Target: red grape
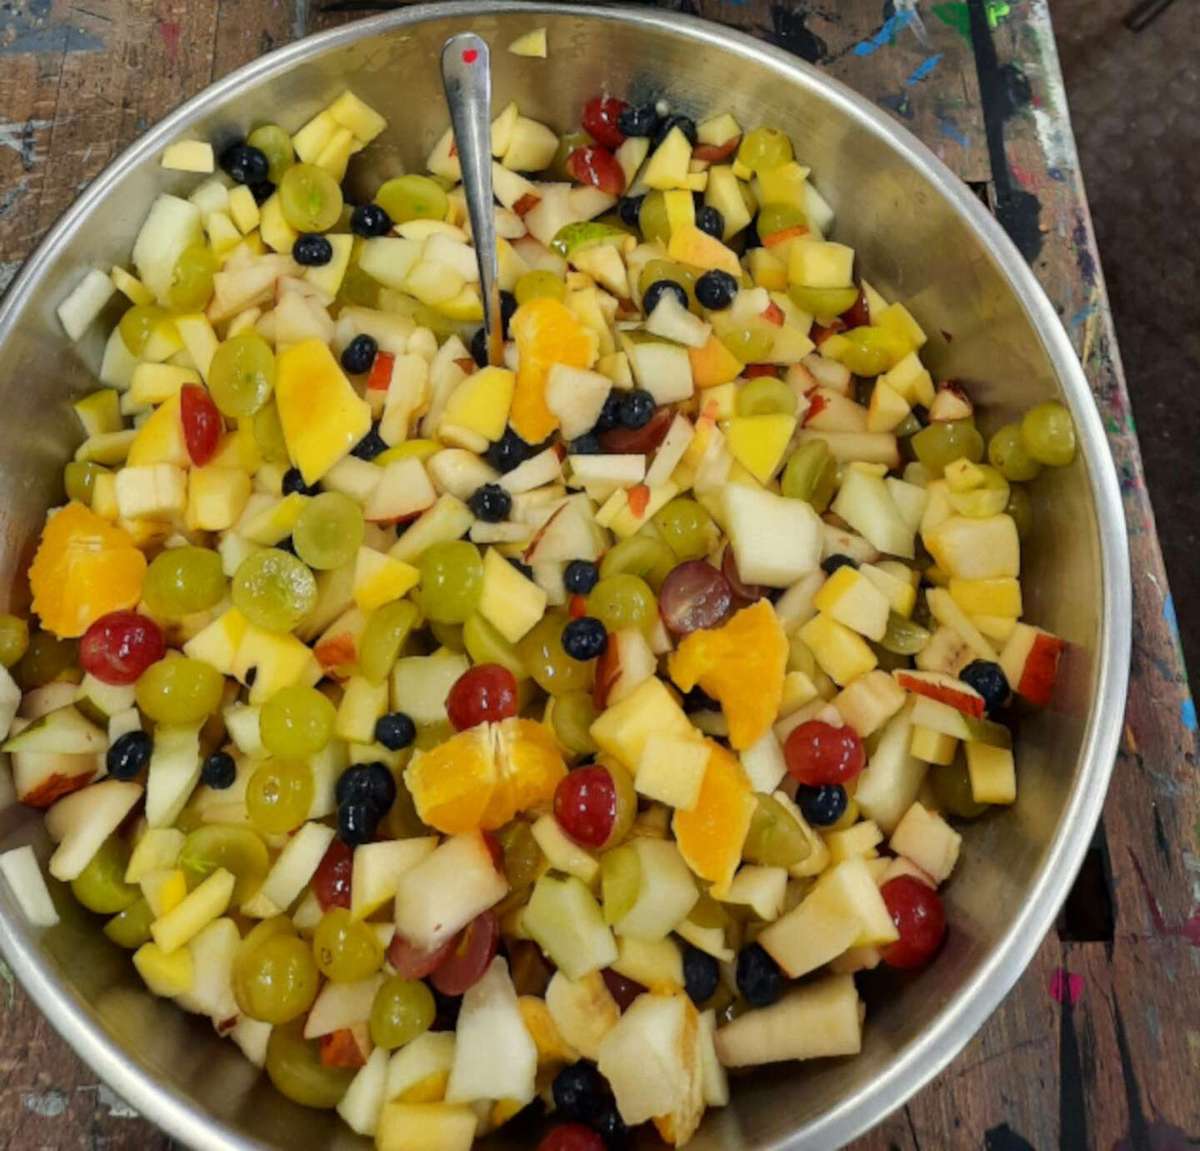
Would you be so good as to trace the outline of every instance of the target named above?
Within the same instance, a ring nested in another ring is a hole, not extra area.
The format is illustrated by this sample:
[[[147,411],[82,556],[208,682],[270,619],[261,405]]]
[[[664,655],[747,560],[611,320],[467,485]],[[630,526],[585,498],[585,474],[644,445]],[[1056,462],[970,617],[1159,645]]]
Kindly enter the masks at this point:
[[[733,154],[737,150],[742,138],[739,134],[718,145],[712,144],[698,144],[692,151],[692,159],[699,161],[705,161],[711,164],[718,163]]]
[[[132,685],[149,666],[163,658],[166,648],[163,632],[154,621],[133,611],[116,611],[101,617],[89,627],[80,641],[79,662],[81,667],[100,681],[112,685]]]
[[[865,752],[857,732],[848,725],[836,727],[818,720],[811,720],[797,726],[788,735],[784,749],[788,770],[794,779],[805,786],[843,785],[859,774],[865,765]]]
[[[313,890],[323,912],[335,907],[349,909],[351,905],[353,860],[353,850],[340,839],[334,839],[321,861],[312,881]]]
[[[462,731],[485,722],[496,722],[517,714],[517,683],[511,671],[497,664],[478,664],[467,670],[451,687],[446,703],[449,720],[456,730]]]
[[[558,783],[554,798],[554,814],[563,831],[573,840],[583,846],[591,848],[602,847],[607,843],[618,818],[618,796],[615,784],[608,770],[601,765],[594,764],[573,770]]]
[[[187,384],[182,387],[180,395],[181,409],[181,418],[188,455],[195,466],[203,466],[212,458],[216,451],[223,429],[220,413],[215,403],[204,388],[197,385]]]
[[[566,169],[569,175],[580,184],[593,186],[610,195],[619,196],[625,188],[625,178],[623,170],[611,152],[599,146],[586,146],[574,150],[566,159]]]
[[[595,1130],[580,1123],[570,1122],[553,1127],[544,1137],[538,1145],[537,1151],[605,1151],[606,1145],[603,1138]]]
[[[626,1010],[638,997],[647,990],[644,986],[622,975],[611,968],[604,968],[600,973],[609,992],[622,1011]]]
[[[775,365],[759,363],[755,364],[752,363],[745,366],[742,373],[743,378],[747,379],[764,378],[780,378],[779,368]]]
[[[614,97],[597,96],[587,102],[582,112],[582,128],[598,143],[610,149],[618,148],[626,139],[617,124],[620,116],[627,106],[625,102]]]
[[[764,598],[768,593],[768,589],[762,585],[743,583],[738,571],[732,547],[726,546],[723,552],[721,566],[721,572],[729,583],[734,596],[739,600],[749,603]]]
[[[697,630],[716,627],[728,617],[733,604],[733,593],[729,582],[721,572],[703,560],[692,560],[678,565],[668,574],[661,587],[659,594],[660,614],[667,628],[675,635],[685,635]]]
[[[444,995],[457,996],[464,993],[482,978],[497,952],[500,932],[499,919],[493,911],[487,910],[478,916],[456,938],[454,947],[431,974],[430,981],[436,989]]]
[[[940,947],[946,931],[945,913],[941,898],[935,890],[911,875],[901,875],[885,883],[879,890],[900,936],[898,940],[883,947],[881,951],[884,962],[893,967],[906,969],[921,967],[929,962]]]
[[[643,427],[634,429],[622,427],[615,427],[602,432],[599,437],[603,452],[610,454],[646,454],[655,450],[661,445],[674,419],[674,411],[661,406]]]
[[[429,976],[454,950],[458,942],[458,936],[453,937],[437,948],[427,950],[419,948],[397,933],[393,937],[387,952],[387,959],[398,975],[405,979],[420,979]]]
[[[840,319],[844,321],[847,327],[851,328],[869,325],[871,321],[868,303],[864,291],[860,288],[858,295],[853,305],[840,315]]]

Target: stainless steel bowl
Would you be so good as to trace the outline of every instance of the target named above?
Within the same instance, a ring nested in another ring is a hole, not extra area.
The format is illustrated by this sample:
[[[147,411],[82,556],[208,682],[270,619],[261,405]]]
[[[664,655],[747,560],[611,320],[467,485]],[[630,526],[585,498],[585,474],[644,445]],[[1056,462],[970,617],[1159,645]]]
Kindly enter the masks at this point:
[[[221,141],[267,119],[297,127],[347,84],[389,116],[391,128],[362,158],[367,179],[418,165],[447,122],[435,63],[445,37],[471,27],[495,45],[496,95],[563,130],[575,123],[582,102],[600,90],[666,98],[685,111],[730,110],[743,125],[766,121],[787,128],[838,214],[837,237],[857,248],[860,265],[881,290],[908,303],[932,337],[928,353],[937,375],[968,381],[992,427],[1036,401],[1058,396],[1069,405],[1079,430],[1081,456],[1070,469],[1045,475],[1035,486],[1036,523],[1024,579],[1028,617],[1066,637],[1072,644],[1054,710],[1023,721],[1019,738],[1020,802],[966,829],[961,866],[947,890],[949,943],[931,970],[873,994],[861,1057],[764,1070],[736,1083],[733,1106],[709,1115],[695,1148],[834,1148],[875,1123],[935,1075],[965,1044],[1019,976],[1055,917],[1096,825],[1118,741],[1126,689],[1131,619],[1126,537],[1115,471],[1085,377],[1051,306],[1012,244],[964,186],[918,141],[866,101],[786,53],[727,30],[671,13],[507,3],[416,6],[301,41],[240,70],[184,105],[114,162],[56,226],[13,284],[0,310],[0,543],[4,588],[17,582],[46,508],[60,498],[60,469],[78,436],[68,402],[91,387],[103,339],[97,330],[77,349],[63,338],[53,308],[88,267],[123,261],[153,195],[179,181],[157,165],[164,144],[192,134]],[[115,1091],[185,1144],[211,1151],[274,1147],[347,1149],[366,1145],[331,1117],[289,1105],[208,1025],[145,993],[127,961],[62,891],[55,892],[64,922],[44,935],[29,930],[6,890],[0,894],[0,945],[20,980],[55,1026]],[[0,814],[0,849],[32,842],[45,859],[47,845],[38,814],[13,807]],[[502,49],[521,32],[544,24],[549,31],[549,60],[518,59]]]

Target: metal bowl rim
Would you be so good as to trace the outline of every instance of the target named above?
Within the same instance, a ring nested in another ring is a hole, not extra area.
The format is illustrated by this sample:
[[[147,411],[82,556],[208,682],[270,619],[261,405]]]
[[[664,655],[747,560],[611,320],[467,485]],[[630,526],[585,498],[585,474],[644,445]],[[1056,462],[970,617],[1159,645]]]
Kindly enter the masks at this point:
[[[884,138],[920,172],[978,236],[1038,332],[1075,420],[1097,515],[1103,602],[1096,655],[1097,688],[1081,748],[1079,769],[1063,815],[1023,905],[991,953],[943,1009],[935,1023],[899,1052],[885,1073],[798,1130],[769,1146],[769,1151],[838,1147],[874,1126],[926,1084],[953,1059],[1002,1000],[1033,957],[1066,896],[1100,816],[1121,734],[1130,660],[1132,609],[1127,538],[1119,485],[1104,429],[1078,358],[1050,302],[1009,237],[960,180],[918,138],[850,88],[784,50],[731,29],[679,13],[600,6],[583,8],[521,0],[455,0],[413,6],[308,36],[248,63],[189,99],[111,161],[44,237],[0,300],[0,343],[15,325],[21,301],[94,208],[126,172],[151,158],[210,108],[245,85],[258,83],[304,60],[381,33],[439,18],[519,13],[568,15],[628,24],[698,41],[773,70],[789,81],[817,89],[858,126]],[[184,1094],[151,1079],[105,1031],[67,984],[43,962],[38,941],[10,900],[0,919],[0,949],[36,1005],[85,1062],[126,1101],[168,1133],[198,1151],[249,1151],[269,1146],[218,1123]]]

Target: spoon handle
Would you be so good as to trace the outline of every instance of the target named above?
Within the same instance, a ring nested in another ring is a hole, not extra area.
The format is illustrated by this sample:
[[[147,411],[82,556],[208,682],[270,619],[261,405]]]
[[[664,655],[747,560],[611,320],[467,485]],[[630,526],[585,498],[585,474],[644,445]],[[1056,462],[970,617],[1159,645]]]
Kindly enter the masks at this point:
[[[479,269],[489,364],[502,363],[503,343],[493,199],[491,136],[491,77],[489,48],[485,41],[472,32],[452,36],[444,45],[441,59],[443,82],[461,167],[463,183]]]

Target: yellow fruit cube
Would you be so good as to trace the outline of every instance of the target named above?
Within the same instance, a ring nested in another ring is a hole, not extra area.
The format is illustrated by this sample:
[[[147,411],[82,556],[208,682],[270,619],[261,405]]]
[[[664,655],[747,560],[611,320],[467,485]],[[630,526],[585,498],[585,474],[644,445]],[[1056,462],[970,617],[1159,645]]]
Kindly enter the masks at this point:
[[[248,474],[254,474],[262,464],[260,449],[254,435],[252,418],[245,420],[236,428],[226,433],[219,442],[216,452],[205,466],[243,470]]]
[[[331,467],[345,456],[371,429],[370,406],[358,396],[326,343],[318,339],[309,339],[287,349],[277,358],[275,395],[281,423],[290,458],[308,484],[316,483]]]
[[[819,693],[810,676],[802,671],[790,671],[785,674],[779,713],[781,717],[789,715],[817,698]]]
[[[241,233],[247,235],[259,226],[261,215],[259,207],[249,187],[245,185],[239,185],[230,191],[229,200],[229,215]]]
[[[116,288],[126,296],[132,304],[144,305],[152,303],[154,299],[153,295],[140,279],[125,269],[119,266],[114,266],[111,271],[110,277]]]
[[[238,534],[250,542],[266,547],[271,547],[290,536],[300,514],[310,498],[297,492],[293,492],[280,499],[268,503],[257,512],[252,508],[246,522],[239,524]],[[254,508],[265,498],[257,495]]]
[[[332,234],[325,237],[332,247],[332,257],[325,265],[306,267],[304,274],[304,279],[314,287],[332,297],[337,295],[350,262],[355,238],[348,234]]]
[[[791,283],[814,288],[838,288],[853,285],[854,249],[831,241],[803,240],[793,244],[790,249],[788,275]]]
[[[139,363],[133,373],[128,393],[130,401],[139,405],[159,405],[178,394],[185,384],[200,384],[200,376],[195,370],[166,363]]]
[[[955,737],[917,724],[912,730],[909,749],[912,756],[927,763],[944,766],[952,764],[956,752],[958,741]]]
[[[471,1106],[440,1103],[417,1104],[392,1101],[385,1104],[380,1115],[376,1136],[377,1151],[470,1151],[475,1139],[478,1118]]]
[[[683,189],[674,189],[663,192],[663,198],[667,216],[668,234],[674,233],[678,229],[695,224],[695,203],[690,191]]]
[[[314,165],[323,169],[339,182],[344,178],[350,157],[356,149],[356,141],[349,129],[340,126],[329,139],[314,161]]]
[[[1007,642],[1015,630],[1018,622],[1016,617],[982,614],[972,614],[967,618],[984,637],[1001,645]],[[93,494],[93,508],[95,508],[95,500]]]
[[[858,569],[860,574],[870,582],[887,597],[892,611],[906,618],[910,617],[916,602],[916,589],[911,581],[885,569],[882,565],[862,564]]]
[[[611,520],[601,526],[608,526],[619,538],[627,538],[637,533],[657,512],[661,508],[678,494],[678,489],[673,482],[669,481],[649,491],[648,497],[641,499],[629,500],[630,492],[638,491],[645,492],[645,487],[640,487],[614,493],[614,497],[625,497],[623,503],[619,503],[614,509]],[[596,522],[601,522],[598,512]]]
[[[193,987],[195,974],[192,953],[186,948],[177,950],[169,955],[163,952],[157,943],[147,942],[133,954],[133,963],[149,990],[160,997],[174,998],[190,991]]]
[[[369,612],[384,604],[400,598],[417,585],[420,579],[419,569],[405,562],[369,548],[360,547],[356,558],[353,587],[353,599],[364,612]]]
[[[761,483],[769,481],[781,464],[796,426],[795,417],[779,413],[736,417],[730,420],[726,432],[728,447],[735,460],[744,467]]]
[[[769,248],[759,247],[751,250],[747,259],[750,274],[755,284],[771,291],[785,291],[788,286],[788,268]]]
[[[832,619],[873,640],[880,641],[886,632],[890,604],[884,593],[870,580],[853,567],[843,566],[835,571],[813,596],[813,603],[819,612],[825,613]]]
[[[219,258],[223,258],[241,243],[242,235],[234,222],[226,212],[211,212],[205,220],[205,227],[211,249]]]
[[[157,918],[151,925],[151,934],[164,955],[169,955],[183,946],[210,923],[224,914],[232,897],[236,881],[234,875],[223,868],[218,868],[169,912]]]
[[[278,192],[267,199],[260,207],[259,234],[265,244],[275,252],[289,254],[299,236],[298,232],[289,225],[284,217]]]
[[[319,679],[321,670],[311,650],[292,634],[271,633],[247,623],[234,663],[233,673],[241,682],[246,682],[251,668],[256,669],[249,699],[250,704],[261,704],[282,688],[298,683],[313,684]]]
[[[951,578],[948,585],[951,597],[963,611],[973,616],[978,615],[1006,617],[1016,619],[1020,617],[1023,609],[1021,587],[1017,579],[1010,577],[999,577],[990,579],[971,580]]]
[[[974,742],[965,745],[966,762],[974,801],[978,803],[999,804],[1015,803],[1016,793],[1015,764],[1012,749]]]
[[[690,736],[652,732],[645,742],[635,776],[635,788],[642,796],[664,803],[679,810],[691,811],[698,802],[711,751],[696,729]]]
[[[497,441],[503,434],[512,402],[516,378],[514,372],[499,367],[487,367],[472,374],[459,383],[448,399],[442,415],[442,425],[468,429],[489,441]]]
[[[139,428],[130,446],[126,461],[129,466],[141,466],[162,463],[166,463],[181,467],[189,466],[190,460],[183,432],[179,395],[175,394],[162,403]]]
[[[238,520],[251,494],[251,479],[247,472],[237,468],[207,466],[192,470],[189,479],[186,523],[190,530],[221,531],[229,528]]]
[[[541,619],[546,609],[547,595],[545,591],[504,559],[495,548],[489,548],[484,555],[484,579],[478,609],[481,615],[490,623],[511,643],[516,643]]]
[[[129,859],[124,878],[126,884],[138,884],[145,875],[154,871],[174,868],[185,839],[184,833],[174,828],[149,828],[139,839]]]
[[[643,179],[648,187],[661,190],[686,187],[692,148],[687,136],[677,127],[673,127],[651,156],[643,173]]]
[[[165,169],[193,173],[209,174],[213,172],[215,168],[213,148],[210,142],[194,140],[185,140],[170,145],[164,150],[161,160],[161,166]]]
[[[326,108],[317,114],[292,136],[292,144],[298,158],[305,163],[314,163],[322,150],[341,126],[334,117],[330,108]]]
[[[509,52],[520,57],[535,58],[546,58],[548,53],[547,46],[547,30],[543,27],[524,34],[513,41],[508,48]]]
[[[385,118],[350,91],[346,89],[327,109],[328,115],[339,125],[351,131],[356,139],[364,144],[368,143],[385,130],[388,122]]]
[[[755,179],[755,192],[760,204],[782,204],[803,207],[807,199],[807,178],[809,169],[793,161],[772,169],[758,170]]]
[[[707,270],[722,269],[741,281],[743,273],[736,254],[724,244],[692,224],[680,228],[671,235],[668,245],[668,256],[672,259]]]
[[[879,381],[885,383],[911,405],[920,404],[927,406],[934,400],[935,390],[931,375],[921,362],[915,351],[911,352],[880,377]]]
[[[191,360],[203,379],[207,382],[210,364],[219,344],[217,337],[207,317],[199,313],[178,316],[174,317],[175,327]]]
[[[692,739],[695,729],[674,697],[660,679],[653,677],[644,681],[627,697],[603,712],[593,723],[590,729],[591,736],[600,749],[614,756],[632,771],[636,771],[647,742],[652,734],[671,735],[686,739]]]
[[[236,609],[230,608],[184,644],[184,652],[190,658],[205,662],[226,676],[234,676],[237,663],[238,651],[250,625],[243,615]]]
[[[182,903],[188,894],[186,878],[182,870],[175,868],[165,868],[151,871],[145,874],[140,881],[142,893],[156,919],[168,914]]]
[[[335,725],[335,733],[337,737],[352,743],[373,743],[375,724],[388,710],[389,696],[389,686],[386,680],[376,684],[361,676],[353,676],[343,685],[343,695],[338,710]]]
[[[926,342],[927,338],[923,330],[909,311],[903,304],[897,302],[889,305],[877,316],[872,313],[872,324],[890,330],[904,339],[914,351],[922,347]]]
[[[878,660],[869,645],[856,633],[827,615],[818,614],[801,628],[798,634],[811,651],[821,669],[840,687],[876,666]]]

